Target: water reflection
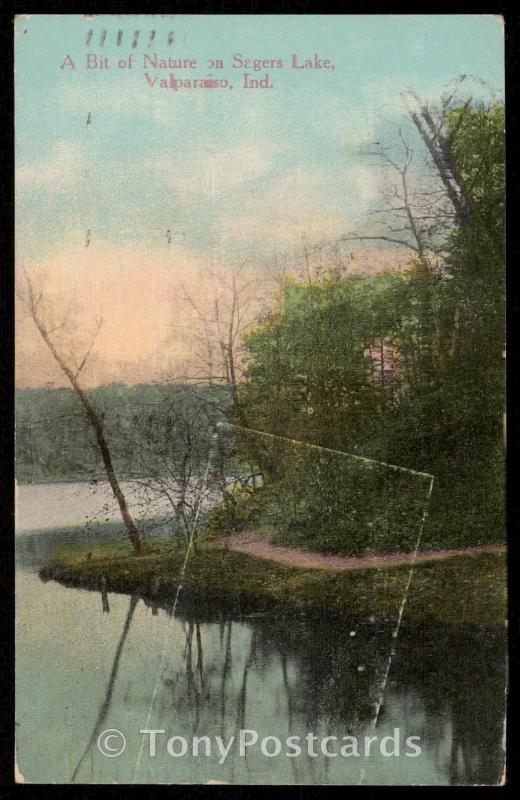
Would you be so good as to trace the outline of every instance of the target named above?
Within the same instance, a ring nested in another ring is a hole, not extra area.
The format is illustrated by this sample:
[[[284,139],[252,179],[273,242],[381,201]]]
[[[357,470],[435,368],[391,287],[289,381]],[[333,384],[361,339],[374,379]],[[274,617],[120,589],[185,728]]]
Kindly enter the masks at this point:
[[[148,599],[110,593],[103,581],[99,592],[66,588],[54,582],[42,583],[32,569],[47,559],[59,543],[103,540],[121,537],[120,527],[54,529],[30,533],[26,532],[17,536],[17,753],[20,770],[28,781],[39,783],[132,783],[204,783],[212,779],[234,783],[266,783],[407,784],[493,784],[500,780],[503,767],[503,734],[506,643],[503,629],[413,620],[414,597],[410,596],[376,732],[382,737],[400,728],[402,742],[410,735],[420,737],[423,752],[419,758],[383,758],[376,752],[371,759],[264,757],[254,748],[243,759],[233,750],[222,765],[217,751],[210,756],[173,758],[158,743],[157,758],[139,757],[144,725],[188,738],[194,735],[229,738],[245,727],[283,740],[290,735],[363,735],[370,732],[396,620],[296,612],[282,606],[268,613],[238,596],[223,604],[218,596],[181,593],[175,614],[161,604],[153,585]],[[120,729],[127,738],[127,750],[118,758],[106,758],[97,750],[97,735],[106,728]]]
[[[132,595],[122,631],[115,653],[109,678],[105,697],[100,707],[98,716],[92,733],[74,771],[71,778],[71,782],[75,781],[83,763],[97,739],[102,729],[111,705],[113,690],[117,678],[121,657],[132,619],[138,600],[136,596]],[[109,611],[108,602],[107,598],[105,607],[106,585],[102,588],[103,611]]]
[[[18,709],[19,726],[18,755],[24,777],[37,782],[153,782],[308,783],[388,783],[493,784],[500,780],[503,762],[502,738],[505,674],[505,641],[503,630],[408,621],[403,624],[376,733],[383,737],[399,727],[403,744],[408,735],[420,736],[423,752],[419,758],[382,758],[378,751],[369,759],[264,757],[253,747],[243,759],[233,750],[224,764],[218,764],[218,752],[207,758],[173,758],[165,752],[165,739],[153,760],[146,753],[139,763],[140,729],[148,725],[191,740],[192,735],[228,738],[247,728],[284,740],[289,735],[346,736],[373,733],[370,727],[391,639],[394,620],[357,620],[341,615],[294,612],[281,608],[272,613],[242,613],[239,605],[222,608],[209,599],[181,596],[174,615],[153,600],[101,592],[101,604],[97,593],[64,588],[53,582],[42,584],[33,574],[19,576]],[[97,736],[108,727],[124,731],[129,743],[126,752],[118,759],[103,758],[96,748]],[[65,729],[60,755],[48,750],[48,724]],[[43,615],[24,628],[38,601]],[[33,714],[37,697],[40,716]]]
[[[273,685],[273,673],[279,671],[278,700],[286,710],[287,731],[330,731],[339,735],[360,735],[370,727],[389,650],[393,623],[388,620],[355,621],[323,614],[281,614],[224,620],[220,624],[225,642],[223,655],[212,653],[212,665],[221,664],[220,692],[210,675],[199,674],[200,690],[192,694],[189,688],[196,685],[192,674],[191,635],[185,665],[187,682],[185,696],[194,701],[193,733],[199,728],[201,704],[216,699],[222,724],[234,705],[236,716],[235,728],[253,728],[256,721],[256,685],[247,681],[251,673],[266,686]],[[379,729],[392,730],[394,725],[418,736],[438,774],[451,784],[491,784],[500,781],[503,768],[503,724],[505,709],[505,638],[503,630],[467,625],[414,624],[412,620],[402,627],[388,691],[379,720]],[[241,630],[245,624],[251,630],[246,657],[241,644],[232,649],[232,632]],[[183,700],[182,672],[169,680],[175,708]],[[187,608],[179,608],[179,615],[200,633],[201,626]],[[229,687],[229,676],[233,671],[233,657],[237,662],[234,672],[235,680]],[[203,651],[198,638],[198,653]]]
[[[413,626],[408,624],[395,667],[399,690],[413,695],[416,703],[420,701],[423,711],[423,722],[420,733],[422,739],[434,755],[438,768],[447,773],[451,784],[483,784],[500,781],[504,763],[503,740],[506,675],[505,656],[506,644],[504,631],[492,628],[484,629],[469,625],[451,626]],[[442,746],[446,730],[449,730],[450,748],[446,753]]]

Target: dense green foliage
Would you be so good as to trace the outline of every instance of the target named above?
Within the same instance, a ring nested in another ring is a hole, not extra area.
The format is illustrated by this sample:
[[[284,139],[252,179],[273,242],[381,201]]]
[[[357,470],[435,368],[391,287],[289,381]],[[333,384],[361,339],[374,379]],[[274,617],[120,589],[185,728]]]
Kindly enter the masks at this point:
[[[470,222],[451,233],[449,259],[444,271],[434,272],[418,261],[402,274],[383,274],[368,278],[351,277],[340,280],[332,275],[318,283],[301,285],[287,281],[279,305],[247,339],[251,358],[246,385],[240,388],[244,416],[252,428],[434,474],[436,480],[424,545],[471,544],[504,539],[503,501],[504,319],[504,156],[502,108],[470,108],[454,112],[450,119],[451,149],[466,196]],[[314,530],[314,547],[356,553],[358,546],[340,512],[335,523],[325,511],[330,504],[329,492],[308,492],[308,514],[318,521]],[[336,506],[342,508],[341,490],[348,496],[357,492],[356,509],[369,508],[377,517],[380,493],[374,492],[371,480],[358,475],[338,486]],[[259,453],[261,468],[269,474],[269,458]],[[388,519],[396,517],[396,510],[388,507],[382,512]],[[381,549],[393,549],[396,541],[388,539]],[[332,466],[328,479],[333,483],[338,479]],[[409,536],[402,535],[404,548],[409,547]]]
[[[410,472],[327,448],[230,426],[227,438],[236,454],[235,462],[242,460],[242,476],[251,471],[262,476],[255,487],[251,481],[229,493],[223,508],[212,516],[212,526],[217,529],[248,528],[269,533],[274,542],[330,553],[361,555],[370,553],[414,550],[423,515],[429,499],[430,476]]]

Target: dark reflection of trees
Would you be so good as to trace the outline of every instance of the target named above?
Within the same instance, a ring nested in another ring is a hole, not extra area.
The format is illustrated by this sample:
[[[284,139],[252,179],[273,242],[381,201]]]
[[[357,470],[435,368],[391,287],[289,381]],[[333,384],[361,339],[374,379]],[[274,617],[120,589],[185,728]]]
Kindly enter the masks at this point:
[[[172,643],[182,655],[182,661],[175,660],[162,681],[167,691],[157,697],[157,712],[184,720],[191,719],[192,733],[207,733],[203,726],[210,720],[219,724],[222,735],[243,728],[255,728],[254,707],[250,694],[251,674],[263,680],[267,698],[277,670],[285,706],[278,719],[286,717],[286,730],[264,732],[285,735],[324,730],[339,736],[348,734],[363,735],[372,717],[388,655],[394,621],[376,620],[351,620],[341,614],[287,611],[279,607],[270,613],[242,613],[239,603],[228,607],[212,602],[193,602],[188,593],[175,611],[185,638]],[[379,722],[380,727],[400,727],[404,734],[420,736],[421,746],[441,777],[453,784],[494,784],[501,779],[504,757],[502,746],[505,703],[506,647],[503,629],[405,620],[402,625]],[[125,643],[138,599],[132,596],[112,665],[106,693],[90,738],[71,778],[74,782],[107,716]],[[322,759],[309,759],[305,768],[312,772],[330,765]],[[102,608],[109,611],[108,596],[102,587]],[[301,765],[295,760],[291,761],[296,783]],[[155,598],[144,603],[159,608]]]
[[[236,725],[237,729],[243,729],[247,726],[245,725],[246,717],[247,687],[247,679],[249,671],[255,664],[256,659],[257,633],[256,629],[253,627],[249,653],[243,669],[242,679],[237,704],[237,721]]]
[[[102,609],[104,613],[110,613],[110,608],[107,587],[107,581],[104,575],[101,580],[101,591]]]
[[[231,644],[232,622],[228,621],[225,626],[227,632],[225,640],[225,653],[223,662],[220,689],[220,721],[222,730],[225,722],[226,702],[227,691],[226,686],[231,672],[232,656]]]
[[[266,691],[273,666],[280,671],[287,713],[287,736],[298,726],[312,731],[320,725],[328,725],[346,734],[357,730],[372,717],[379,686],[386,662],[391,634],[391,623],[352,624],[323,616],[299,615],[286,617],[282,614],[252,615],[245,617],[232,613],[226,621],[219,619],[220,653],[206,654],[205,680],[208,686],[212,669],[216,667],[219,677],[217,685],[207,692],[204,713],[224,724],[230,717],[231,703],[235,710],[237,728],[252,726],[253,722],[247,717],[248,677],[251,671],[266,679]],[[177,613],[187,627],[183,674],[170,674],[165,683],[175,689],[176,709],[184,708],[198,715],[200,694],[195,691],[192,649],[194,619],[210,623],[211,613],[197,609],[196,613],[185,606],[178,606]],[[247,655],[232,648],[233,619],[247,623],[252,632]],[[234,677],[233,690],[229,683],[232,673]]]
[[[201,707],[200,698],[200,694],[194,672],[193,661],[193,645],[194,623],[189,621],[187,631],[185,628],[186,640],[186,644],[184,653],[185,659],[186,679],[187,691],[188,697],[195,709],[195,715],[193,731],[197,730],[200,718]]]
[[[255,620],[255,627],[258,633],[257,656],[260,672],[263,664],[268,666],[273,654],[277,652],[290,716],[299,719],[309,730],[316,729],[319,723],[333,724],[346,733],[355,730],[372,717],[379,686],[386,662],[391,635],[391,623],[354,623],[343,617],[334,619],[327,615],[300,615],[296,618],[271,617]],[[289,678],[289,665],[295,670],[299,678],[292,685]]]
[[[105,695],[100,707],[96,721],[91,735],[79,760],[74,771],[70,783],[74,783],[85,760],[96,740],[101,730],[110,708],[114,688],[119,668],[121,657],[126,639],[128,634],[135,609],[139,599],[137,595],[131,595],[130,602],[124,624],[114,657]]]
[[[189,621],[184,629],[185,633],[185,646],[184,651],[186,696],[194,711],[193,734],[197,731],[199,725],[206,687],[206,682],[204,670],[204,661],[201,630],[200,623]],[[194,638],[196,651],[194,655]],[[171,680],[169,684],[174,684]]]
[[[172,714],[183,719],[191,718],[191,734],[198,734],[202,714],[207,712],[215,703],[214,681],[222,668],[214,657],[207,665],[204,652],[203,627],[202,623],[184,617],[182,621],[184,633],[184,642],[178,646],[182,648],[181,666],[169,666],[163,678],[163,685],[168,689],[166,693],[158,697],[156,704],[157,712],[161,718],[171,718]],[[217,695],[219,699],[226,694],[224,689]],[[172,638],[172,647],[176,646],[175,638]],[[177,634],[172,628],[172,637]],[[226,626],[231,630],[231,623]],[[215,711],[214,718],[218,717]]]
[[[168,691],[158,698],[158,713],[191,720],[193,735],[207,719],[218,722],[222,733],[255,726],[249,690],[251,672],[265,680],[266,697],[276,669],[285,699],[286,734],[326,730],[336,735],[361,734],[372,717],[388,655],[394,621],[376,620],[352,620],[340,614],[289,611],[280,607],[269,613],[244,613],[240,600],[229,605],[190,596],[187,592],[177,608],[176,618],[184,626],[183,659],[162,681]],[[506,673],[506,647],[503,629],[405,620],[402,626],[378,725],[399,728],[408,735],[419,736],[425,754],[433,761],[440,776],[451,784],[495,784],[501,779],[504,757],[502,748]],[[138,599],[132,596],[114,658],[105,695],[93,731],[72,777],[74,783],[108,713],[124,646]],[[218,635],[209,648],[204,633],[216,626]],[[110,611],[106,587],[101,586],[102,611]],[[311,759],[306,762],[313,776],[319,764]],[[159,605],[156,598],[143,601],[157,611]],[[244,652],[244,624],[249,636],[248,651]],[[292,760],[295,783],[300,765]],[[232,636],[239,624],[243,636]]]
[[[434,754],[438,768],[448,775],[451,784],[486,784],[499,782],[502,774],[504,761],[502,744],[505,709],[506,663],[506,644],[504,631],[498,628],[480,628],[472,625],[415,627],[407,624],[402,632],[404,634],[394,666],[399,691],[413,691],[421,702],[424,718],[423,730],[417,732]],[[451,724],[451,748],[448,758],[442,754],[441,746],[447,724]]]
[[[299,729],[316,730],[321,726],[339,735],[359,733],[373,717],[374,708],[389,651],[393,621],[362,622],[316,613],[252,615],[245,618],[233,610],[225,623],[220,618],[222,652],[218,654],[219,692],[212,694],[205,711],[224,722],[230,701],[236,705],[236,727],[254,727],[253,721],[246,716],[249,673],[253,670],[268,681],[273,669],[279,669],[286,697],[288,733]],[[386,693],[387,703],[382,708],[379,725],[389,721],[392,696],[404,707],[403,718],[395,721],[407,734],[421,736],[421,745],[449,783],[488,784],[500,781],[503,764],[502,737],[505,700],[505,640],[502,630],[475,626],[423,623],[416,626],[403,623]],[[250,650],[244,663],[243,653],[234,653],[231,645],[233,620],[245,622],[252,628]],[[177,610],[182,618],[209,622],[212,613],[185,606]],[[235,657],[242,664],[235,698],[230,697],[229,677]],[[446,758],[446,745],[451,732],[451,754]],[[215,659],[215,653],[206,653],[206,664]],[[407,711],[407,700],[413,703]],[[218,700],[218,708],[211,705]]]

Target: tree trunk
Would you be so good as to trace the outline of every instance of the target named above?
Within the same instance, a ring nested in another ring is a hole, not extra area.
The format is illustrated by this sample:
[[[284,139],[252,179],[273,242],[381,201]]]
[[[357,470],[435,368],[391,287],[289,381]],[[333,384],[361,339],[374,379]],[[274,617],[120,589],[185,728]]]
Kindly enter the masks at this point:
[[[135,551],[139,556],[142,552],[142,540],[138,529],[130,513],[123,493],[113,467],[110,453],[100,420],[94,407],[85,393],[74,378],[71,382],[76,393],[82,404],[94,430],[97,442],[102,458],[107,477],[120,510],[121,516],[125,525],[129,538]]]
[[[52,355],[68,379],[80,401],[94,430],[97,442],[102,458],[107,477],[120,510],[121,516],[125,525],[128,535],[136,554],[140,555],[143,550],[143,545],[141,535],[128,509],[126,501],[113,468],[110,452],[103,430],[101,421],[93,405],[85,392],[80,385],[77,379],[78,372],[74,373],[67,365],[57,350],[52,341],[45,325],[38,315],[35,302],[31,283],[27,278],[29,290],[29,309],[34,322]]]

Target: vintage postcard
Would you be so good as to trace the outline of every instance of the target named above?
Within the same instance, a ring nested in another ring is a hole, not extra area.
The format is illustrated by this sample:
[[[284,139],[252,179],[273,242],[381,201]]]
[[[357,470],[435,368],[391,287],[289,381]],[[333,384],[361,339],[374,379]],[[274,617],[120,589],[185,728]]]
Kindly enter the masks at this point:
[[[505,503],[504,20],[494,15],[25,15],[15,19],[16,182],[16,781],[40,784],[502,785],[506,780],[507,613]]]

